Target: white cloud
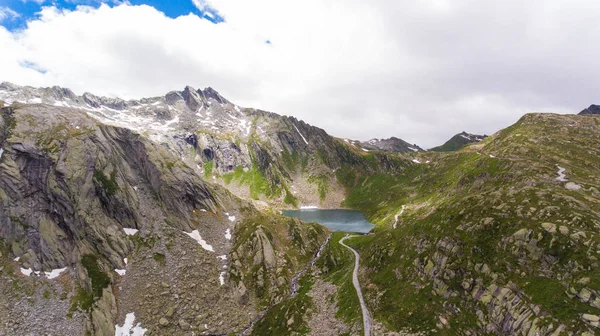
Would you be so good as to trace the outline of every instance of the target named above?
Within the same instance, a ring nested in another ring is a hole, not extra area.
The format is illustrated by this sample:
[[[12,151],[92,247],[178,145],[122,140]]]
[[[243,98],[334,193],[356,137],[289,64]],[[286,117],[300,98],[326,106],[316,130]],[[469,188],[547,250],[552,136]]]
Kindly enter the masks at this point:
[[[19,17],[20,16],[18,13],[11,9],[7,7],[1,7],[0,5],[0,23],[1,23],[6,20],[11,20]]]
[[[298,117],[337,136],[363,139],[397,136],[425,147],[437,145],[462,130],[489,134],[516,121],[523,113],[533,111],[575,112],[594,102],[597,92],[600,29],[590,24],[600,13],[600,3],[593,0],[502,1],[482,0],[371,1],[345,0],[320,1],[234,0],[192,0],[198,8],[214,8],[227,20],[217,26],[192,14],[171,19],[149,6],[81,7],[72,12],[45,7],[39,18],[30,22],[25,30],[13,34],[0,27],[0,79],[37,86],[60,85],[72,88],[77,93],[88,91],[98,94],[131,97],[158,95],[189,85],[197,87],[211,86],[235,103]],[[43,74],[21,64],[32,64],[47,71]]]
[[[20,0],[24,3],[29,2],[34,2],[41,5],[43,3],[47,1],[48,0]]]

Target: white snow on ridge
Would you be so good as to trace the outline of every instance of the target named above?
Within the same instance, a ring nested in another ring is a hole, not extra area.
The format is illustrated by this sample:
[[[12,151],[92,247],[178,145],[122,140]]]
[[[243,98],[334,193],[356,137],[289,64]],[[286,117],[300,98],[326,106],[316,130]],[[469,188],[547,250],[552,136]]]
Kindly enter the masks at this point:
[[[139,231],[138,229],[124,228],[122,229],[125,231],[126,235],[130,235],[130,236],[134,235]]]
[[[302,138],[306,145],[308,145],[308,141],[306,139],[300,132],[298,128],[293,124],[292,124],[298,133]]]
[[[232,236],[231,234],[231,230],[229,229],[227,229],[225,234],[225,238],[228,240],[231,240]]]
[[[134,327],[135,317],[134,312],[127,314],[123,326],[115,325],[115,336],[140,336],[145,335],[147,329],[141,327],[141,323],[137,323]]]
[[[416,152],[420,151],[416,148],[411,147],[409,146],[408,148],[413,151]]]
[[[194,230],[190,233],[188,233],[184,231],[182,232],[198,242],[202,247],[203,248],[208,251],[214,252],[214,251],[213,247],[204,240],[202,238],[198,230]]]
[[[114,271],[121,276],[124,276],[126,274],[126,270],[124,269],[115,269]]]

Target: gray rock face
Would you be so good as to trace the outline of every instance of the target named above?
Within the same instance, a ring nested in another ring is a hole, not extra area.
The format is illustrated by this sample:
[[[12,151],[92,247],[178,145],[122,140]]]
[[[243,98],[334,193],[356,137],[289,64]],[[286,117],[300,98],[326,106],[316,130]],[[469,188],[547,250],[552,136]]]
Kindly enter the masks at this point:
[[[600,114],[600,105],[598,105],[592,104],[591,106],[581,111],[579,114],[583,115],[586,114]]]
[[[180,158],[184,163],[209,179],[219,183],[241,197],[249,197],[278,205],[295,206],[305,204],[318,204],[325,207],[338,207],[343,198],[344,189],[337,183],[335,172],[344,165],[360,166],[364,169],[374,169],[361,156],[360,145],[352,146],[328,135],[324,130],[314,127],[294,118],[258,110],[240,107],[230,102],[213,89],[196,90],[188,86],[182,91],[171,91],[164,96],[131,100],[96,96],[89,93],[77,96],[67,89],[56,87],[45,89],[18,86],[4,82],[0,87],[0,99],[9,104],[44,104],[62,108],[78,109],[103,124],[129,129],[160,145]],[[409,144],[400,139],[392,138],[385,140],[373,140],[363,145],[379,151],[398,152],[423,151],[417,146]],[[265,184],[250,183],[264,177]],[[226,176],[237,171],[234,176],[242,178],[231,179]]]
[[[187,303],[201,311],[216,294],[220,301],[212,303],[211,310],[215,314],[199,319],[212,324],[215,332],[228,333],[242,328],[256,310],[253,300],[279,301],[284,296],[256,290],[247,267],[237,270],[238,278],[229,286],[229,256],[237,238],[236,225],[249,226],[245,232],[252,234],[257,228],[243,219],[257,213],[250,204],[237,198],[220,186],[203,181],[201,172],[182,161],[174,147],[163,146],[132,130],[99,123],[86,109],[35,103],[0,108],[0,199],[0,266],[4,275],[6,265],[10,265],[10,275],[20,281],[35,281],[42,272],[65,268],[74,276],[67,290],[69,296],[89,295],[91,301],[74,302],[68,309],[85,313],[88,320],[77,319],[78,326],[58,325],[44,332],[58,333],[62,330],[85,330],[98,335],[111,334],[119,316],[133,312],[145,328],[160,327],[161,312],[153,311],[174,298],[179,315],[161,328],[172,334],[175,328],[200,329],[199,322],[191,323],[194,317]],[[257,164],[267,170],[268,153],[257,154],[255,161],[248,159],[250,147],[203,134],[181,139],[172,136],[170,145],[186,144],[186,150],[203,152],[201,159],[235,166]],[[287,256],[288,251],[296,256],[311,252],[312,242],[292,247],[287,237],[279,237],[277,242],[260,230],[261,241],[254,251],[263,257],[265,279],[273,279],[272,288],[286,288],[291,274],[276,272],[279,257],[289,261],[286,266],[293,270],[302,262],[302,258]],[[85,95],[92,103],[120,107],[128,104]],[[194,289],[192,302],[188,291],[202,277],[203,284]],[[219,315],[226,312],[228,320],[217,326]],[[51,88],[52,92],[70,96],[67,91]],[[84,256],[94,256],[92,265],[84,262]],[[195,231],[202,237],[197,239],[185,234]],[[151,286],[158,283],[168,285],[159,289]],[[148,290],[155,296],[146,302]],[[304,230],[303,225],[296,223],[297,230]],[[162,295],[165,290],[170,294],[168,298]],[[0,325],[0,336],[6,330]],[[193,256],[194,262],[186,262]]]
[[[425,151],[415,144],[411,144],[401,139],[394,137],[387,139],[372,139],[368,141],[364,142],[360,142],[360,146],[365,149],[370,150],[374,150],[388,152],[420,152]]]

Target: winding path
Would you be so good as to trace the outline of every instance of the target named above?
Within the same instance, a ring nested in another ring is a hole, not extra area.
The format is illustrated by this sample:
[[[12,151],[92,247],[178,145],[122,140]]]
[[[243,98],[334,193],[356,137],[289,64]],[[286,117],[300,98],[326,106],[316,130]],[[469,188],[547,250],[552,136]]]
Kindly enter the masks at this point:
[[[403,213],[405,209],[405,205],[402,205],[401,210],[400,212],[396,214],[394,218],[395,218],[395,221],[393,225],[393,228],[396,229],[398,221],[399,215],[400,217]]]
[[[344,243],[344,240],[357,236],[351,236],[347,235],[338,242],[342,245],[347,248],[354,253],[355,257],[355,264],[352,277],[352,281],[358,296],[360,303],[362,311],[363,320],[364,336],[370,336],[371,326],[371,318],[368,310],[364,301],[359,281],[358,280],[358,271],[359,267],[360,255],[355,250]]]

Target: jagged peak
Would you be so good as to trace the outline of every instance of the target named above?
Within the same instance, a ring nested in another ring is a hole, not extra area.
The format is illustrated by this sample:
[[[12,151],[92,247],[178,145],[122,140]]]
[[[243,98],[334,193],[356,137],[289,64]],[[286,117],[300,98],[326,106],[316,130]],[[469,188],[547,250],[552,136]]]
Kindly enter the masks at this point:
[[[197,90],[200,92],[208,99],[213,99],[218,102],[222,104],[230,103],[229,102],[229,101],[221,95],[221,94],[211,87],[207,87],[203,90]]]

